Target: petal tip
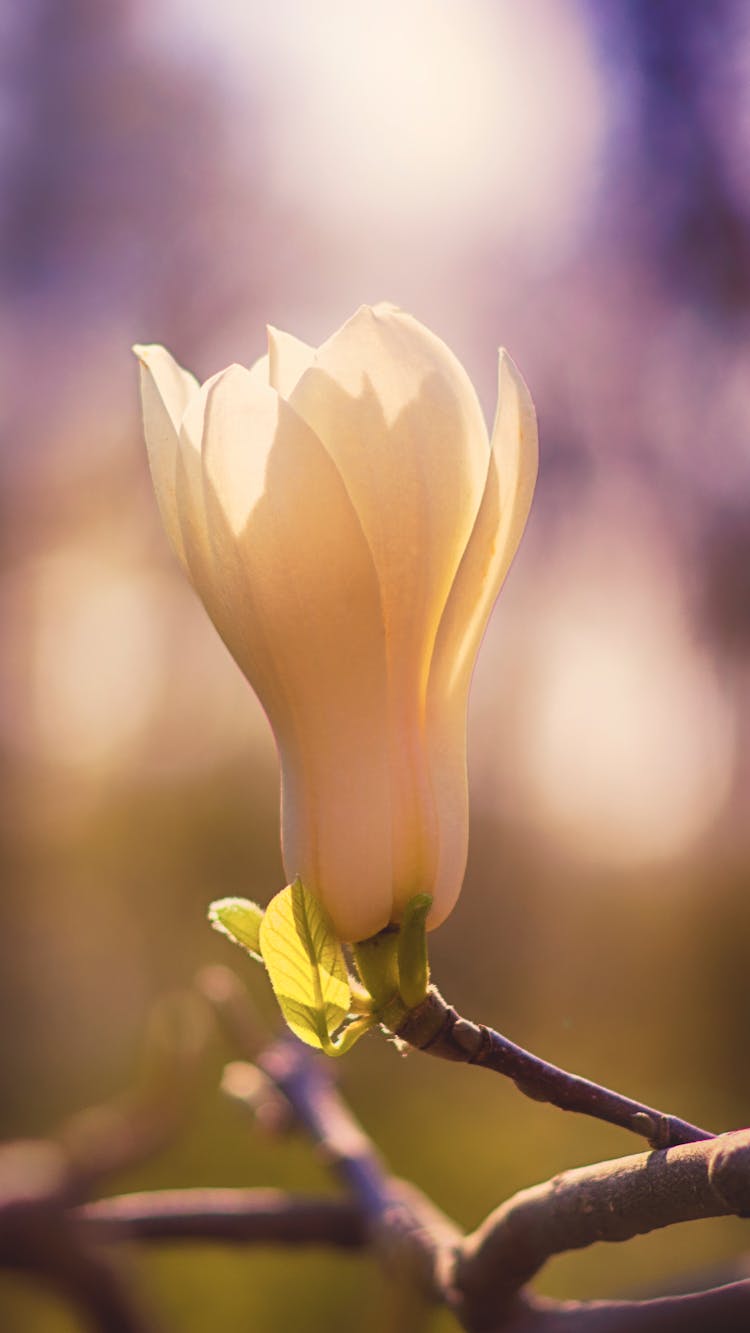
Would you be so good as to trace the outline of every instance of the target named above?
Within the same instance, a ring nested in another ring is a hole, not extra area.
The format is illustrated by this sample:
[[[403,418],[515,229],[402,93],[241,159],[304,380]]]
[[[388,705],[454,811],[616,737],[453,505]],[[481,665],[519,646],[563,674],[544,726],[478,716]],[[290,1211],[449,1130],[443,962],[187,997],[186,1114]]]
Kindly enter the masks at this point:
[[[500,346],[498,350],[498,361],[499,373],[502,374],[504,370],[512,374],[519,375],[518,369],[513,359],[508,350],[505,346]]]
[[[210,385],[209,393],[221,383],[232,382],[240,380],[244,381],[251,377],[251,373],[249,369],[240,363],[233,362],[215,375],[205,384]]]
[[[364,313],[368,315],[375,321],[381,320],[385,318],[397,316],[402,316],[407,313],[396,303],[389,301],[381,301],[371,305],[363,305],[360,309],[358,313]]]
[[[139,362],[142,367],[149,368],[149,353],[152,351],[153,345],[142,344],[134,343],[130,349]]]

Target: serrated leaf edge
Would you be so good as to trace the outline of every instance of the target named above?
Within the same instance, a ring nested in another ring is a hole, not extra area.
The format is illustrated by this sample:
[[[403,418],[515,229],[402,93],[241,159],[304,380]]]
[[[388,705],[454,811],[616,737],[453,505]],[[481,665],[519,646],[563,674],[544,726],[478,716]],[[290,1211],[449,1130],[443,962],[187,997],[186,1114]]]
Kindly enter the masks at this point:
[[[207,914],[209,922],[213,929],[225,936],[255,960],[265,966],[265,962],[260,951],[253,949],[241,939],[220,919],[218,914],[221,909],[231,905],[246,904],[258,910],[261,914],[261,922],[265,914],[258,904],[251,900],[234,896],[230,896],[211,902]]]
[[[298,1038],[331,1054],[337,1054],[334,1035],[348,1015],[351,998],[348,974],[341,944],[328,924],[324,908],[305,887],[299,877],[271,900],[262,923],[260,946],[273,988],[285,1019]],[[291,916],[295,930],[295,941],[308,961],[314,1006],[280,991],[277,981],[284,981],[278,975],[277,959],[280,953],[283,960],[292,964],[304,989],[309,978],[301,971],[301,964],[293,957],[289,958],[284,948],[285,936],[275,921],[286,905],[276,901],[284,894],[291,894]],[[347,1006],[325,997],[320,973],[347,991]],[[270,945],[279,940],[282,946],[273,956],[270,948],[263,949],[264,935]],[[302,1030],[302,1023],[289,1022],[301,1011],[309,1026]]]

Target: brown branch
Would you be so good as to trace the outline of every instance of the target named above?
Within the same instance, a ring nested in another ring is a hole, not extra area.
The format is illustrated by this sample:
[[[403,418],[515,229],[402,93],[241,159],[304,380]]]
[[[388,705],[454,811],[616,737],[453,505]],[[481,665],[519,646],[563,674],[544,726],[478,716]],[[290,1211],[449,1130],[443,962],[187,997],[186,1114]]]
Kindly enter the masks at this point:
[[[69,1209],[84,1199],[105,1176],[138,1163],[170,1141],[188,1114],[208,1033],[205,1009],[194,994],[167,997],[155,1008],[143,1053],[141,1075],[133,1091],[116,1101],[92,1108],[70,1119],[58,1133],[57,1142],[16,1142],[0,1147],[0,1265],[33,1274],[66,1296],[82,1313],[90,1326],[106,1333],[145,1333],[147,1325],[128,1288],[106,1258],[89,1246],[80,1231],[71,1225]]]
[[[154,1324],[145,1314],[126,1280],[107,1258],[84,1244],[78,1244],[67,1226],[59,1231],[53,1248],[48,1244],[39,1255],[39,1262],[27,1265],[27,1271],[38,1274],[39,1278],[65,1298],[79,1311],[85,1321],[85,1326],[101,1333],[151,1333]]]
[[[540,1253],[498,1275],[482,1256],[498,1215],[521,1215],[525,1201],[536,1192],[527,1190],[499,1210],[476,1235],[462,1242],[453,1224],[416,1190],[412,1193],[405,1226],[396,1224],[388,1201],[405,1185],[389,1180],[374,1148],[342,1103],[320,1059],[286,1041],[260,1055],[258,1036],[248,1024],[247,997],[235,977],[225,969],[213,969],[207,990],[228,1036],[258,1063],[234,1067],[228,1089],[254,1109],[278,1098],[270,1118],[288,1124],[296,1120],[312,1135],[333,1168],[364,1209],[373,1238],[388,1232],[394,1245],[403,1234],[417,1233],[430,1295],[452,1306],[467,1328],[514,1327],[518,1317],[533,1318],[541,1333],[553,1328],[550,1321],[575,1307],[535,1303],[519,1290],[553,1252],[570,1247],[569,1218],[564,1218],[559,1246]],[[445,1058],[485,1064],[517,1078],[523,1091],[569,1109],[586,1111],[662,1142],[677,1139],[696,1145],[700,1176],[703,1149],[711,1149],[713,1204],[694,1216],[744,1211],[747,1164],[741,1135],[717,1141],[707,1132],[556,1069],[488,1030],[465,1022],[433,991],[398,1032],[399,1037]],[[633,1199],[640,1198],[641,1224],[628,1234],[670,1224],[669,1209],[649,1217],[652,1176],[644,1175],[639,1184],[632,1177]],[[612,1173],[618,1162],[588,1169],[594,1182],[600,1177],[600,1202],[608,1219],[618,1210],[618,1201],[608,1204]],[[622,1308],[621,1303],[575,1305],[576,1318],[601,1319]],[[628,1314],[642,1320],[649,1302],[628,1303]],[[674,1298],[680,1321],[688,1317],[685,1297]],[[564,1176],[542,1188],[551,1202]],[[629,1161],[654,1163],[656,1154],[625,1160],[624,1177]],[[567,1196],[571,1216],[577,1217],[574,1187]],[[579,1204],[584,1220],[590,1199]],[[690,1161],[694,1148],[681,1149]],[[593,1233],[582,1245],[601,1238]]]
[[[119,1196],[73,1209],[71,1219],[85,1239],[104,1243],[178,1241],[299,1245],[327,1245],[355,1249],[366,1248],[370,1242],[367,1221],[354,1203],[343,1200],[289,1195],[279,1191],[260,1189],[183,1189]],[[481,1311],[468,1303],[456,1310],[466,1328],[504,1333],[706,1333],[746,1333],[750,1311],[750,1279],[704,1292],[639,1301],[556,1302],[522,1295]],[[524,1195],[510,1202],[521,1206]]]
[[[157,1061],[175,1077],[150,1079],[134,1099],[75,1119],[53,1143],[13,1144],[0,1151],[0,1264],[34,1274],[64,1293],[100,1333],[146,1333],[143,1318],[99,1244],[132,1240],[211,1241],[270,1244],[331,1244],[345,1248],[374,1250],[407,1299],[399,1308],[400,1325],[414,1333],[426,1299],[449,1305],[471,1333],[703,1333],[733,1333],[750,1327],[750,1281],[695,1294],[640,1302],[557,1303],[534,1298],[522,1289],[551,1255],[604,1240],[619,1240],[682,1220],[733,1213],[750,1216],[750,1130],[572,1171],[515,1196],[492,1214],[474,1234],[462,1240],[456,1227],[416,1188],[391,1177],[374,1146],[340,1098],[327,1063],[297,1043],[286,1040],[264,1050],[248,1024],[245,993],[230,973],[215,973],[204,987],[231,1038],[257,1062],[229,1065],[224,1088],[273,1128],[303,1128],[347,1192],[347,1198],[307,1198],[268,1190],[169,1190],[81,1203],[81,1191],[106,1173],[153,1150],[178,1127],[185,1089],[189,1091],[194,1060]],[[478,1062],[503,1038],[465,1022],[433,995],[410,1037],[445,1056]],[[655,1136],[660,1132],[657,1113],[646,1110]],[[86,1125],[95,1129],[88,1158]],[[579,1087],[586,1082],[552,1070]],[[668,1133],[684,1122],[666,1121]]]
[[[286,1119],[297,1123],[316,1145],[328,1167],[351,1194],[366,1221],[368,1237],[389,1270],[405,1275],[430,1299],[446,1300],[450,1294],[446,1275],[452,1265],[454,1251],[461,1239],[459,1230],[416,1187],[391,1177],[373,1144],[344,1103],[334,1085],[330,1065],[297,1041],[285,1039],[259,1053],[257,1034],[247,1018],[247,994],[229,969],[214,968],[199,975],[200,990],[210,1000],[227,1035],[242,1053],[254,1059],[255,1064],[230,1064],[223,1088],[255,1112],[259,1094],[258,1069],[288,1108]],[[285,1113],[276,1106],[274,1116],[283,1122]]]
[[[532,1099],[549,1103],[561,1109],[587,1115],[631,1131],[647,1139],[652,1147],[660,1148],[711,1139],[711,1133],[677,1117],[666,1114],[544,1061],[490,1028],[464,1019],[431,987],[426,999],[408,1014],[394,1032],[401,1041],[439,1058],[481,1066],[511,1078],[521,1092]]]
[[[520,1288],[554,1255],[601,1241],[620,1241],[678,1222],[731,1214],[750,1215],[750,1129],[706,1141],[651,1153],[644,1153],[567,1172],[514,1196],[490,1215],[478,1230],[464,1240],[457,1259],[455,1280],[473,1327],[491,1328],[507,1310]]]
[[[89,1248],[70,1226],[66,1208],[77,1193],[78,1178],[58,1144],[32,1141],[7,1144],[0,1149],[0,1266],[32,1275],[61,1294],[80,1311],[89,1327],[108,1333],[146,1333],[148,1325],[134,1303],[127,1287],[106,1259]]]
[[[77,1207],[69,1216],[82,1236],[98,1242],[109,1243],[125,1241],[198,1241],[202,1242],[282,1244],[286,1245],[323,1244],[346,1248],[363,1248],[367,1242],[367,1228],[361,1209],[349,1200],[291,1194],[273,1189],[229,1189],[186,1188],[136,1193],[100,1200]]]
[[[76,1114],[62,1127],[57,1136],[67,1159],[70,1187],[79,1199],[85,1199],[103,1178],[127,1169],[147,1159],[169,1144],[187,1121],[194,1104],[201,1070],[210,1035],[210,1014],[204,1002],[192,991],[166,994],[154,1008],[150,1016],[141,1053],[138,1075],[132,1088],[119,1098]]]
[[[182,1189],[121,1196],[78,1207],[69,1214],[73,1226],[85,1240],[104,1243],[178,1241],[299,1245],[331,1244],[341,1248],[365,1249],[372,1241],[368,1222],[355,1203],[345,1200],[288,1195],[278,1191],[261,1189]],[[506,1333],[705,1333],[744,1333],[750,1321],[750,1281],[742,1281],[707,1292],[635,1302],[554,1302],[514,1293],[518,1280],[503,1285],[503,1266],[514,1263],[512,1248],[500,1255],[499,1274],[487,1262],[493,1258],[488,1246],[482,1258],[491,1299],[477,1300],[464,1271],[454,1275],[444,1267],[439,1298],[453,1305],[465,1328]],[[746,1150],[747,1132],[728,1136],[704,1174],[693,1160],[681,1183],[686,1203],[689,1199],[691,1178],[698,1199],[700,1179],[719,1191],[715,1213],[732,1211],[749,1182],[742,1157]],[[581,1245],[596,1239],[628,1238],[609,1234],[617,1214],[606,1208],[606,1168],[616,1168],[623,1176],[632,1158],[559,1177],[576,1221],[580,1218],[573,1201],[576,1177],[590,1175],[582,1195],[584,1206],[592,1203],[592,1218],[601,1220],[600,1234],[579,1238]],[[508,1231],[514,1213],[522,1231],[528,1216],[534,1226],[536,1210],[543,1211],[543,1199],[529,1197],[553,1189],[553,1181],[534,1190],[522,1192],[489,1219]],[[678,1149],[659,1156],[684,1165],[692,1149]],[[697,1206],[683,1209],[682,1219],[698,1214]],[[634,1189],[643,1174],[642,1166],[633,1171]],[[484,1230],[465,1242],[466,1252]],[[721,1189],[729,1193],[722,1205]],[[466,1254],[467,1269],[473,1260]]]
[[[432,1299],[446,1299],[445,1273],[452,1265],[453,1253],[461,1238],[458,1229],[416,1187],[390,1176],[374,1146],[342,1100],[324,1061],[299,1043],[284,1039],[262,1053],[257,1064],[286,1100],[297,1122],[314,1142],[327,1166],[346,1188],[358,1206],[369,1239],[390,1271],[410,1272],[412,1282]],[[228,1089],[235,1098],[242,1099],[242,1073],[247,1069],[254,1094],[254,1067],[233,1065]]]
[[[475,1333],[746,1333],[750,1325],[750,1281],[741,1281],[707,1291],[640,1301],[557,1302],[538,1299],[522,1300],[506,1312],[500,1322],[471,1325]]]

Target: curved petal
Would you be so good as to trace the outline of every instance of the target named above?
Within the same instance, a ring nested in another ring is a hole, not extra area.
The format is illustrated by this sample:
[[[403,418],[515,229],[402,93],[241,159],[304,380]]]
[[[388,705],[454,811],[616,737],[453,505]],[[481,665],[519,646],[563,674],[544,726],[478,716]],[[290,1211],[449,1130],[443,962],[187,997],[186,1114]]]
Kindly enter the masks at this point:
[[[406,654],[413,657],[414,638],[433,635],[479,506],[487,472],[489,445],[481,409],[468,376],[445,344],[407,314],[390,307],[362,308],[319,351],[290,396],[291,405],[315,430],[339,468],[372,550],[384,597],[388,624],[398,630]]]
[[[249,373],[256,382],[267,387],[270,383],[270,361],[269,354],[265,353],[252,364],[249,369]]]
[[[389,306],[362,309],[318,350],[314,363],[303,373],[289,401],[315,431],[338,466],[371,548],[380,584],[387,632],[394,809],[394,871],[396,900],[401,903],[418,890],[429,888],[433,873],[435,816],[425,760],[424,707],[428,671],[437,627],[480,503],[487,471],[489,448],[486,429],[475,391],[461,365],[442,342],[410,316]]]
[[[141,393],[145,436],[152,480],[164,527],[181,561],[187,563],[178,517],[175,491],[178,447],[178,434],[182,418],[189,403],[198,391],[198,383],[193,375],[181,368],[166,349],[158,345],[136,345],[132,348],[140,363]]]
[[[213,566],[204,563],[195,580],[208,610],[267,711],[278,744],[282,767],[282,830],[285,867],[290,878],[297,874],[323,901],[343,939],[360,939],[386,926],[392,911],[391,804],[388,740],[383,723],[387,705],[385,636],[378,584],[369,548],[338,471],[315,434],[272,389],[258,384],[249,372],[233,366],[208,389],[202,445],[203,493]]]
[[[187,570],[193,582],[199,589],[207,582],[220,581],[221,571],[215,567],[205,503],[201,452],[206,408],[211,388],[229,372],[223,370],[207,380],[192,398],[185,412],[179,429],[175,489],[177,515]]]
[[[315,350],[302,340],[267,325],[269,368],[269,382],[283,398],[289,398],[304,371],[313,363],[316,355]]]
[[[469,686],[475,659],[495,601],[521,539],[531,503],[538,467],[538,437],[535,411],[527,386],[508,354],[501,349],[499,365],[499,390],[490,463],[481,506],[440,624],[429,681],[427,731],[434,794],[438,812],[440,850],[430,928],[436,927],[450,912],[460,891],[468,844],[468,802],[466,768],[466,716]]]

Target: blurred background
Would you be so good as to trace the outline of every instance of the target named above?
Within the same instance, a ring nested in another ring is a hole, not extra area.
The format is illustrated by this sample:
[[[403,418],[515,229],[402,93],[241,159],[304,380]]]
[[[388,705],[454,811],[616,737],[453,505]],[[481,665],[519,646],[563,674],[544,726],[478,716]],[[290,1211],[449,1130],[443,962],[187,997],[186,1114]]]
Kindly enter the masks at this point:
[[[240,956],[204,922],[209,899],[239,892],[264,902],[281,886],[275,753],[263,715],[178,568],[161,530],[144,460],[132,341],[161,341],[200,376],[262,354],[266,321],[318,344],[361,303],[394,300],[441,334],[465,364],[492,419],[498,344],[506,344],[530,385],[539,411],[543,463],[530,525],[485,639],[473,686],[470,722],[472,834],[468,879],[456,913],[431,940],[435,973],[453,1003],[556,1062],[717,1130],[747,1124],[749,1103],[750,931],[748,804],[750,605],[750,12],[742,0],[525,0],[318,0],[214,0],[206,7],[179,0],[29,0],[0,12],[0,131],[2,510],[0,741],[5,764],[0,955],[3,1135],[45,1134],[67,1113],[126,1086],[152,1001],[212,960],[235,963],[266,1002]],[[635,1150],[626,1135],[528,1102],[499,1078],[398,1054],[371,1038],[344,1062],[343,1088],[392,1163],[467,1227],[509,1193],[569,1166]],[[382,1330],[378,1273],[359,1258],[206,1249],[133,1255],[133,1276],[168,1328],[211,1329]],[[153,1164],[111,1183],[117,1189],[174,1184],[320,1185],[325,1180],[304,1145],[268,1144],[208,1088],[189,1132]],[[542,1276],[541,1291],[577,1297],[642,1293],[738,1255],[747,1244],[747,1223],[707,1222],[557,1260]],[[0,1323],[32,1333],[65,1333],[77,1326],[61,1304],[20,1280],[0,1276]]]

